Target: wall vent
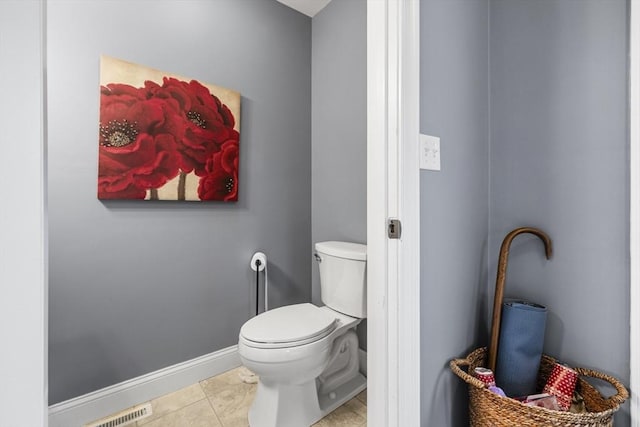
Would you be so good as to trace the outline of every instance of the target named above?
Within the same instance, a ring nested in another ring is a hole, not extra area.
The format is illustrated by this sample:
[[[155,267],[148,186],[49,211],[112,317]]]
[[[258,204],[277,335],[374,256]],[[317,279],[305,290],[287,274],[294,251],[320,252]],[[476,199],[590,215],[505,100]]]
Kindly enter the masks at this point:
[[[85,425],[84,427],[123,427],[131,424],[137,421],[148,417],[152,415],[151,403],[146,403],[148,404],[139,405],[121,412],[115,415],[107,417],[102,419]]]

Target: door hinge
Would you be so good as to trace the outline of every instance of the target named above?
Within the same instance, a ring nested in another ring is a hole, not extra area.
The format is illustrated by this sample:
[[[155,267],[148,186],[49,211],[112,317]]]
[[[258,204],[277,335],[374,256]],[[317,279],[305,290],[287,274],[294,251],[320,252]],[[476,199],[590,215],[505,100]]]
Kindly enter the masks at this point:
[[[398,239],[401,237],[401,233],[402,229],[401,226],[401,222],[399,219],[393,218],[389,218],[387,222],[387,224],[388,238],[393,239]]]

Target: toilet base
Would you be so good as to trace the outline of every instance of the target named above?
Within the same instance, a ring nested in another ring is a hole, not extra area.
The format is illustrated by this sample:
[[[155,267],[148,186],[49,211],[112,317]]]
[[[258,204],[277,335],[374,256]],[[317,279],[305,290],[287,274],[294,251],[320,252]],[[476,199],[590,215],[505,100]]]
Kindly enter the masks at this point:
[[[322,418],[343,404],[355,397],[367,387],[367,380],[362,374],[358,373],[357,375],[334,391],[335,394],[333,399],[331,398],[332,392],[327,395],[319,395],[319,402],[322,414],[319,419],[314,421],[315,422]]]
[[[259,381],[255,399],[249,411],[249,427],[295,427],[310,426],[366,389],[366,378],[359,373],[348,381],[327,394],[318,394],[315,380],[305,384],[297,385],[270,384],[267,382]]]

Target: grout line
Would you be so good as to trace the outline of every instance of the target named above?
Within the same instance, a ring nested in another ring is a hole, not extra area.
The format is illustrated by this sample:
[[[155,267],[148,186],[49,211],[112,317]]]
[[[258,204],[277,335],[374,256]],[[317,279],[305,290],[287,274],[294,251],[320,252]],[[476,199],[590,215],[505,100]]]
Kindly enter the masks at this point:
[[[207,394],[206,398],[216,418],[217,419],[220,426],[225,427],[224,424],[219,416],[216,411],[214,406],[211,401],[209,396]]]
[[[144,424],[139,424],[140,420],[136,422],[136,426],[142,426],[151,424],[168,416],[177,412],[185,409],[189,407],[197,404],[203,401],[203,400],[207,400],[207,402],[211,408],[215,415],[217,419],[218,418],[216,413],[211,404],[206,396],[204,398],[187,404],[169,412],[162,414],[162,416],[155,418],[148,422],[142,423]],[[142,420],[145,421],[147,420]]]
[[[153,418],[153,413],[150,420],[145,418],[143,424],[139,424],[140,420],[136,422],[136,425],[141,427],[145,425],[150,424],[159,419],[161,419],[170,414],[172,414],[178,411],[186,408],[207,398],[207,396],[202,387],[198,381],[198,386],[202,393],[204,397],[203,398],[181,406],[171,411],[167,412],[156,418]],[[195,383],[177,391],[172,393],[167,394],[143,403],[142,404],[148,403],[152,405],[153,409],[153,402],[165,397],[171,394],[176,393],[187,388],[195,386]],[[209,401],[209,405],[211,405]]]

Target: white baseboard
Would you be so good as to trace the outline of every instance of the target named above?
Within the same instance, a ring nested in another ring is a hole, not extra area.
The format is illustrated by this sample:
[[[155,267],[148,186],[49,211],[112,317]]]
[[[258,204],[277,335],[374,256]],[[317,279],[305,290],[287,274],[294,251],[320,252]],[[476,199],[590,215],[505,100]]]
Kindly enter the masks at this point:
[[[79,427],[89,422],[102,418],[111,414],[169,393],[237,367],[241,365],[237,346],[233,346],[181,363],[81,396],[56,404],[49,407],[49,427]]]

